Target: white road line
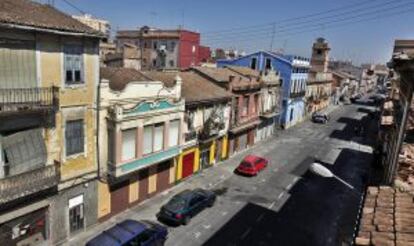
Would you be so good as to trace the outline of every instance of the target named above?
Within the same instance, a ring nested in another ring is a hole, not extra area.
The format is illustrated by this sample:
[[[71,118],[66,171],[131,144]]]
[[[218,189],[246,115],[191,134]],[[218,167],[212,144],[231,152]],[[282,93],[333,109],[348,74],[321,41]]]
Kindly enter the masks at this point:
[[[283,191],[280,195],[279,193],[278,199],[280,200],[282,198],[283,194]]]
[[[240,238],[241,239],[243,239],[250,233],[251,229],[252,228],[248,228],[242,235]]]
[[[206,229],[208,229],[212,226],[208,224],[209,225],[204,225],[202,226]]]
[[[224,216],[228,214],[228,212],[227,211],[223,211],[221,214],[223,215],[221,216]]]
[[[271,209],[275,204],[275,202],[274,202],[270,204],[268,208]]]
[[[256,222],[259,222],[263,219],[264,215],[265,214],[261,214],[257,219]]]
[[[197,240],[201,235],[201,233],[199,232],[195,232],[194,235],[194,236]]]

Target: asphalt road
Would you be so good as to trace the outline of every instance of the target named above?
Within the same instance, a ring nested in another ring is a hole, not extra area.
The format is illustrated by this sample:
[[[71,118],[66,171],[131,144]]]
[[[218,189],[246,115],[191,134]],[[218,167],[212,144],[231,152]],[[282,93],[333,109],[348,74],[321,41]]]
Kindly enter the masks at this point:
[[[368,171],[371,160],[370,135],[375,134],[375,129],[368,126],[374,122],[367,116],[371,108],[360,105],[349,105],[340,107],[330,114],[331,120],[326,126],[305,122],[298,126],[282,132],[267,144],[263,144],[251,152],[268,158],[271,162],[268,168],[255,177],[243,177],[233,174],[211,188],[219,195],[216,205],[193,218],[189,225],[169,228],[170,232],[166,245],[215,245],[340,245],[344,242],[351,241],[362,189],[368,178]],[[353,185],[357,189],[351,190],[334,179],[325,179],[308,172],[308,167],[316,157],[337,175]],[[365,126],[363,132],[357,132],[356,127]]]

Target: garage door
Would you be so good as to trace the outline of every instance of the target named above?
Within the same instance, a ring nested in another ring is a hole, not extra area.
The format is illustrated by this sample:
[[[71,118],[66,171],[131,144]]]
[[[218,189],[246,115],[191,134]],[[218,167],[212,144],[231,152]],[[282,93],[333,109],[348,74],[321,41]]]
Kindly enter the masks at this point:
[[[182,165],[182,178],[185,178],[193,174],[194,170],[195,152],[192,152],[183,156]]]
[[[157,171],[157,192],[161,192],[169,188],[170,184],[169,182],[170,178],[170,174],[171,160],[158,164]]]
[[[112,185],[110,189],[111,197],[111,214],[116,214],[121,212],[127,209],[129,204],[129,180],[116,184]]]
[[[148,197],[148,193],[149,179],[148,181],[149,173],[149,168],[142,170],[139,173],[139,197],[138,201],[140,202],[147,199]]]

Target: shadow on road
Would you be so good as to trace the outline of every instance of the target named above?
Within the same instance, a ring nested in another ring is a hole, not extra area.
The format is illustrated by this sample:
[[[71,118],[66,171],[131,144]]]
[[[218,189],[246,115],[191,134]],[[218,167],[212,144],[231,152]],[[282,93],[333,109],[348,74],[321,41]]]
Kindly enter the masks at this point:
[[[210,238],[204,245],[303,245],[339,245],[343,242],[352,240],[352,236],[361,193],[368,179],[369,164],[371,160],[371,155],[366,153],[343,148],[334,165],[326,165],[332,172],[353,185],[357,189],[353,191],[334,179],[321,178],[306,170],[303,170],[309,161],[305,160],[301,168],[295,169],[292,173],[303,173],[302,178],[290,191],[290,197],[279,212],[255,204],[249,203],[244,207]]]

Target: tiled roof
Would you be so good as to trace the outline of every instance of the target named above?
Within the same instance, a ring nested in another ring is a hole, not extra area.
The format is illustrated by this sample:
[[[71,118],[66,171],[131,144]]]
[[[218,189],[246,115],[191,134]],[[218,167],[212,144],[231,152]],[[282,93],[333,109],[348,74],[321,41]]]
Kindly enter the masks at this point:
[[[228,83],[230,78],[230,76],[232,76],[238,81],[242,83],[248,83],[251,81],[246,77],[227,68],[220,68],[200,67],[194,67],[193,69],[205,75],[213,80],[217,82],[223,82]]]
[[[230,99],[233,95],[224,89],[216,85],[212,82],[206,79],[200,75],[193,71],[167,71],[163,72],[157,71],[145,71],[144,74],[154,80],[158,80],[162,81],[166,83],[173,83],[177,75],[181,76],[182,82],[182,97],[184,97],[187,103],[201,102],[210,101],[214,101],[222,99]]]
[[[125,68],[105,67],[101,67],[100,70],[100,74],[101,78],[109,80],[109,85],[110,89],[118,91],[120,91],[124,89],[128,83],[132,82],[147,81],[153,81],[139,71],[131,68]]]
[[[48,5],[38,3],[28,0],[0,0],[0,25],[15,25],[59,31],[73,33],[80,33],[93,36],[98,36],[103,37],[103,34],[91,28],[68,15]]]
[[[228,68],[233,71],[245,76],[249,76],[257,78],[260,78],[260,72],[256,70],[251,69],[251,68],[239,66],[225,66]]]

